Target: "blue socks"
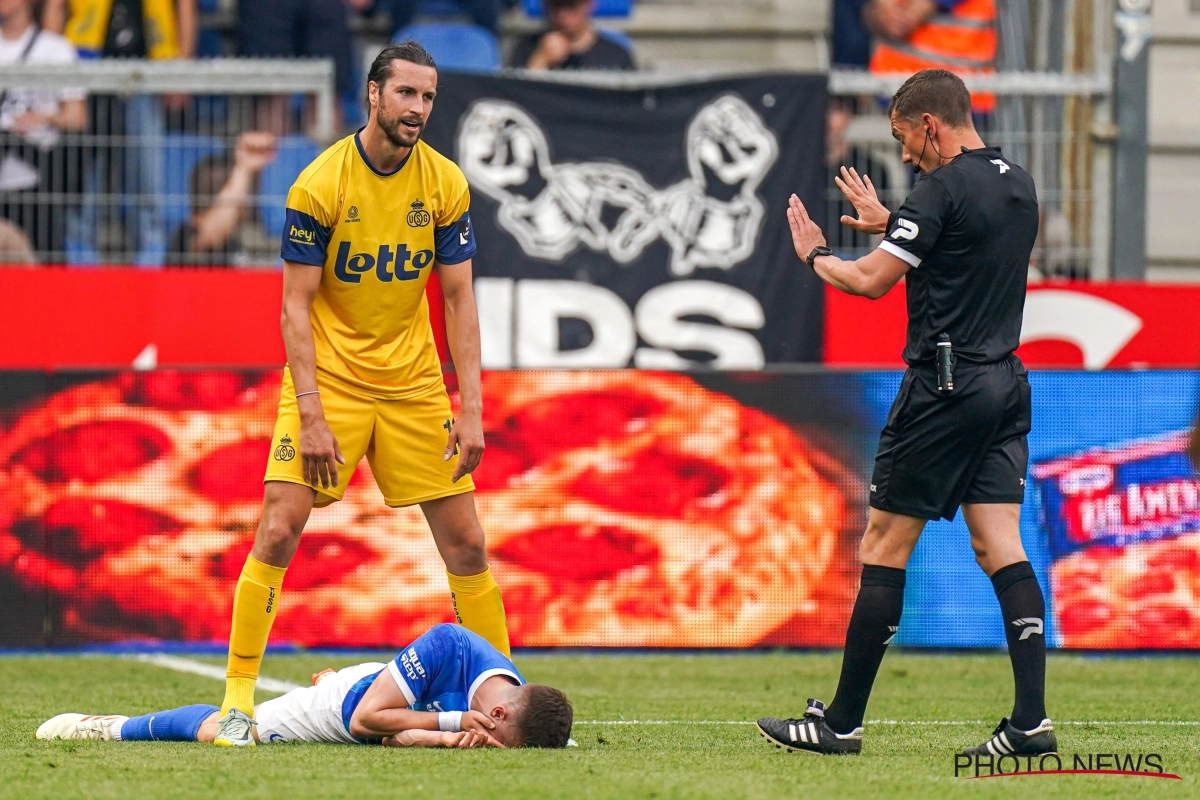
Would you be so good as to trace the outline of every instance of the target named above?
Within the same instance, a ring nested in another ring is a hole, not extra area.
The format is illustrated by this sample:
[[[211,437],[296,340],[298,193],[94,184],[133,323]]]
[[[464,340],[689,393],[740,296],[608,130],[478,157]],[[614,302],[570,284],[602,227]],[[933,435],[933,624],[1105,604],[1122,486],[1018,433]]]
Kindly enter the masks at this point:
[[[157,712],[141,716],[132,717],[122,724],[119,737],[123,741],[195,741],[199,729],[208,716],[220,709],[215,705],[195,704],[176,709]]]

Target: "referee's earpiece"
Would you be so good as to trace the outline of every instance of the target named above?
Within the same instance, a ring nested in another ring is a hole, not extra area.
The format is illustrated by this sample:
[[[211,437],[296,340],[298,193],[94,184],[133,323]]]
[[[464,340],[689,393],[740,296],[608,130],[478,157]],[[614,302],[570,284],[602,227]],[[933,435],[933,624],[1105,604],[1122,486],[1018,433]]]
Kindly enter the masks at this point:
[[[913,172],[916,176],[921,174],[921,167],[920,165],[923,160],[926,149],[931,142],[931,131],[929,125],[925,125],[926,134],[921,153],[918,159],[913,162]],[[936,154],[936,146],[934,147],[935,152]]]

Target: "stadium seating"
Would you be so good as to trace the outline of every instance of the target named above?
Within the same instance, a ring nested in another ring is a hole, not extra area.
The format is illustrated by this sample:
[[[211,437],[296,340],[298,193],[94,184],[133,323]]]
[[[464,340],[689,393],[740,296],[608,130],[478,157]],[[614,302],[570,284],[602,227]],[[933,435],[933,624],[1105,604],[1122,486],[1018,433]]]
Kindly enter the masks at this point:
[[[632,0],[596,0],[596,8],[595,15],[599,17],[628,17],[632,9]],[[524,9],[529,16],[540,17],[543,13],[542,0],[523,0]]]
[[[440,68],[452,70],[475,72],[489,72],[501,69],[501,59],[499,45],[494,35],[483,27],[469,23],[447,22],[425,22],[411,25],[397,32],[393,42],[416,40],[428,50]]]
[[[262,170],[258,192],[260,215],[266,232],[273,238],[281,237],[284,225],[284,203],[289,189],[302,170],[318,156],[322,148],[307,137],[294,135],[279,139],[277,157]],[[177,134],[168,136],[164,144],[165,190],[163,213],[166,230],[170,233],[186,220],[190,212],[190,183],[192,169],[198,161],[211,154],[226,151],[226,145],[214,137],[191,134]]]
[[[169,134],[163,144],[163,161],[164,167],[162,211],[166,231],[170,236],[190,215],[190,179],[193,168],[202,158],[226,150],[225,145],[215,137],[193,134]]]
[[[291,186],[299,175],[320,153],[322,148],[306,136],[293,135],[279,139],[277,157],[264,168],[260,176],[259,189],[260,217],[266,232],[272,238],[281,238],[284,227],[286,197]]]

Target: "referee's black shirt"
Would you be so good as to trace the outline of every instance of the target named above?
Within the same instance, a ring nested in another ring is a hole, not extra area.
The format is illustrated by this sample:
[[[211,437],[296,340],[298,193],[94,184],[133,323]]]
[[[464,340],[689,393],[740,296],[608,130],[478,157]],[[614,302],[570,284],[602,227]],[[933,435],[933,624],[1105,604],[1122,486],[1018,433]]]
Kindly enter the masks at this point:
[[[1030,257],[1040,222],[1034,182],[1022,168],[1003,158],[997,147],[962,152],[957,158],[921,178],[898,211],[891,216],[881,248],[909,263],[911,267],[906,276],[908,327],[903,359],[910,365],[934,362],[939,335],[947,333],[957,359],[975,363],[993,363],[1004,359],[1018,347]]]

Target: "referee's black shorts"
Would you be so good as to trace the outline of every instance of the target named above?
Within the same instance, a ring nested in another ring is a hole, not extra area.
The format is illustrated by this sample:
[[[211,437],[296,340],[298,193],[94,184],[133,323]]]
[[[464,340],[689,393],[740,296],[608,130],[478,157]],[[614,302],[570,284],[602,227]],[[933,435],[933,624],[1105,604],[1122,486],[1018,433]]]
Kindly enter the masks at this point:
[[[1031,427],[1031,392],[1026,372],[1018,357],[1010,355],[1006,360],[989,364],[969,364],[959,360],[954,367],[954,392],[945,394],[938,391],[935,365],[911,366],[906,372],[882,433],[870,485],[870,506],[876,509],[931,520],[953,518],[963,503],[1023,503],[1028,456],[1027,434]]]

